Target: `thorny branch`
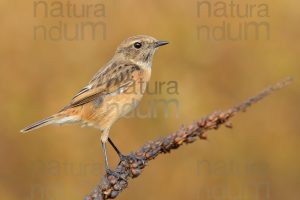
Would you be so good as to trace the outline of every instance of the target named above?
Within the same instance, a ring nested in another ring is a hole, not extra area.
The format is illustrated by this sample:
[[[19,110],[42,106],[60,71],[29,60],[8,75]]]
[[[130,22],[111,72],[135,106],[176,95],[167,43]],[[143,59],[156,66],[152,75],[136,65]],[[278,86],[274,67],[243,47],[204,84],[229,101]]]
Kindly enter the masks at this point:
[[[197,138],[202,139],[206,139],[206,132],[213,129],[217,129],[223,124],[230,129],[232,126],[228,119],[232,118],[237,112],[243,112],[253,104],[259,101],[273,92],[282,88],[288,85],[292,82],[292,78],[288,78],[271,86],[255,96],[248,99],[242,103],[227,110],[222,112],[216,112],[205,117],[197,121],[186,127],[182,127],[178,130],[165,137],[162,137],[154,141],[150,141],[138,150],[128,155],[126,160],[120,162],[114,172],[114,175],[104,175],[97,186],[89,195],[85,197],[85,200],[102,200],[115,198],[127,187],[129,178],[135,178],[139,176],[144,168],[147,166],[148,161],[152,160],[161,154],[168,153],[173,149],[176,149],[186,143],[186,144],[194,142]]]

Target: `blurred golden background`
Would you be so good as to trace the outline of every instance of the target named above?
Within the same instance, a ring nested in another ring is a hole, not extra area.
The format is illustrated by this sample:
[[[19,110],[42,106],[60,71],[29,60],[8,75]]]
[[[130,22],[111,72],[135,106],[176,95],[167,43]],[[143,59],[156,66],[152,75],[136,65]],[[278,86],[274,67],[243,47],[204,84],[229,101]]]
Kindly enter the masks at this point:
[[[66,105],[74,94],[85,85],[96,71],[111,58],[117,45],[125,38],[139,34],[147,34],[159,39],[170,41],[170,45],[161,48],[154,58],[152,79],[150,85],[153,92],[156,82],[176,81],[178,85],[178,94],[169,94],[164,87],[161,93],[145,95],[138,109],[142,113],[155,112],[148,109],[151,102],[161,99],[167,100],[174,99],[179,103],[179,111],[173,106],[168,108],[169,116],[164,116],[163,106],[157,106],[157,116],[151,117],[138,116],[120,120],[111,129],[111,137],[125,154],[135,150],[146,142],[167,134],[179,128],[181,124],[189,124],[195,119],[217,110],[225,109],[257,93],[269,85],[290,75],[295,79],[293,85],[272,95],[243,114],[238,115],[233,121],[234,130],[223,128],[215,132],[210,132],[208,141],[201,141],[183,147],[170,154],[162,156],[151,162],[140,177],[129,182],[129,187],[117,198],[122,199],[140,199],[243,200],[287,199],[295,200],[300,198],[300,164],[299,153],[300,147],[299,122],[300,29],[299,1],[277,1],[265,0],[245,1],[241,4],[236,1],[210,1],[205,5],[196,0],[148,1],[129,0],[45,1],[36,6],[39,1],[23,1],[1,0],[0,5],[1,78],[0,83],[1,92],[0,179],[0,199],[11,200],[44,200],[81,199],[93,189],[104,172],[104,167],[99,130],[88,128],[82,129],[78,126],[49,126],[35,131],[27,135],[21,135],[19,130],[29,124],[52,114]],[[75,33],[73,28],[89,22],[94,23],[101,22],[94,39],[88,33],[81,38],[71,40],[63,35],[66,31],[53,28],[61,23],[71,33]],[[79,10],[84,6],[91,5],[88,16],[68,16],[66,12],[68,2]],[[212,31],[224,22],[233,29],[218,28],[215,37],[205,38],[205,32],[199,32],[199,27],[207,26]],[[237,4],[234,9],[244,13],[247,4],[255,5],[247,17],[231,16],[230,2]],[[241,37],[236,40],[229,39],[228,33],[238,34],[238,30],[246,30],[249,38]],[[247,22],[264,23],[257,33],[250,28],[244,29]],[[115,166],[119,159],[110,147],[109,154],[111,166]],[[60,16],[60,2],[63,6],[64,16]],[[35,38],[35,28],[41,27]],[[226,36],[219,39],[223,32]],[[226,4],[226,11],[221,9]]]

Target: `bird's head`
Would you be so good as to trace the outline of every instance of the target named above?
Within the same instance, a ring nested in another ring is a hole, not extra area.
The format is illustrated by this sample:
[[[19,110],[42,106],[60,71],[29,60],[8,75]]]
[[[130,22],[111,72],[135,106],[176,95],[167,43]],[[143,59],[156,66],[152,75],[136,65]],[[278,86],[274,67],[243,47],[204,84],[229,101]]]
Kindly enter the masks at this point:
[[[116,56],[120,58],[132,61],[136,63],[138,63],[148,65],[152,63],[153,56],[158,47],[168,44],[168,42],[164,41],[160,41],[150,36],[142,35],[137,35],[139,36],[134,36],[127,39],[122,42],[118,47],[116,52]]]

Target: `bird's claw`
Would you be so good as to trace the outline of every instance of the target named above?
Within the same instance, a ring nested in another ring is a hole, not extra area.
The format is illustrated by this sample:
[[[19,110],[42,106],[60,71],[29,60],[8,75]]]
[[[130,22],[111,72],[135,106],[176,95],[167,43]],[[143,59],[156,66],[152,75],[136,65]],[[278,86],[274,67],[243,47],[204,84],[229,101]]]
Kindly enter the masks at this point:
[[[116,172],[111,170],[112,169],[106,169],[106,176],[108,177],[112,176],[118,179],[120,179],[126,181],[126,180],[123,176],[122,178],[122,174],[121,176],[120,174]]]
[[[125,161],[127,160],[127,156],[123,155],[124,154],[119,154],[120,162]]]

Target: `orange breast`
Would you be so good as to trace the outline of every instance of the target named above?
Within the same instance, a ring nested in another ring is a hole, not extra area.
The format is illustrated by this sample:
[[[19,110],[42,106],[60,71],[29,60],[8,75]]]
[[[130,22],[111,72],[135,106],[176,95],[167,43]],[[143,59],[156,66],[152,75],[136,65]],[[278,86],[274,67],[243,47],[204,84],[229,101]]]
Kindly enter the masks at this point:
[[[85,125],[92,126],[102,129],[110,128],[113,123],[121,117],[125,115],[136,107],[140,101],[146,89],[150,76],[151,70],[141,70],[136,73],[132,74],[131,81],[133,82],[127,87],[122,89],[121,91],[99,97],[102,100],[90,102],[82,106],[81,117],[82,121]]]

